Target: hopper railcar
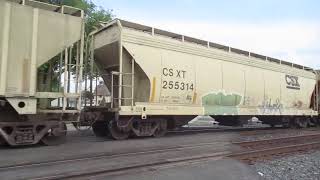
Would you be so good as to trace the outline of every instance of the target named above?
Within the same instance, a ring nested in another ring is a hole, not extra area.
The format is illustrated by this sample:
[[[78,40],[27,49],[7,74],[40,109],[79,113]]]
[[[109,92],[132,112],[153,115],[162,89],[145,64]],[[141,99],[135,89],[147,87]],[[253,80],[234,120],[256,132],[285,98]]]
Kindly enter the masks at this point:
[[[91,35],[91,60],[95,62],[108,88],[111,92],[111,103],[102,107],[87,107],[83,115],[83,119],[94,122],[93,129],[96,135],[101,136],[111,135],[115,139],[126,139],[132,134],[136,136],[161,136],[169,129],[175,128],[184,125],[194,117],[198,115],[208,115],[224,125],[241,125],[248,119],[252,117],[258,117],[262,122],[273,126],[277,124],[302,127],[318,123],[318,106],[319,79],[317,71],[307,67],[250,52],[174,33],[151,27],[117,19],[105,24]]]
[[[82,74],[84,35],[83,11],[79,9],[67,6],[58,6],[31,0],[0,0],[0,144],[5,143],[14,146],[35,144],[41,141],[47,145],[58,144],[64,142],[66,133],[66,121],[77,121],[80,113],[80,85]],[[59,85],[58,90],[54,90],[49,84],[53,79],[53,71],[40,71],[39,68],[43,65],[50,62],[53,65],[47,68],[53,70],[52,66],[58,66],[58,76]],[[73,81],[70,77],[70,68],[76,68],[75,76],[77,81]],[[58,64],[52,59],[60,57]],[[72,85],[75,89],[70,88]]]

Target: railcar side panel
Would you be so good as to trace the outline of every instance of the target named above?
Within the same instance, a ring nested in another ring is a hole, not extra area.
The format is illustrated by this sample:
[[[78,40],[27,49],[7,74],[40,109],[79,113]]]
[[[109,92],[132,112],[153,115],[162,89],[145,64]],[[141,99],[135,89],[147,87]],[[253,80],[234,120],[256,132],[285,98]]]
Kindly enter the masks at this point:
[[[123,73],[130,73],[130,63],[133,59],[135,63],[134,105],[123,103],[119,115],[139,115],[143,114],[156,115],[172,114],[179,115],[272,115],[317,115],[317,112],[310,108],[311,97],[316,83],[316,76],[314,72],[289,66],[285,64],[275,62],[228,51],[224,51],[189,42],[170,34],[171,38],[142,31],[134,30],[134,24],[129,24],[129,28],[121,26],[117,41],[124,46],[124,53],[122,60]],[[97,50],[98,62],[111,58],[99,55],[103,48]],[[121,97],[130,97],[131,90],[124,90]],[[109,27],[114,30],[116,23]],[[108,27],[106,27],[100,31],[108,31]],[[122,81],[128,83],[129,79]],[[119,52],[118,49],[112,52]],[[190,108],[195,110],[190,112]],[[117,59],[121,57],[113,57]]]
[[[284,108],[282,104],[281,93],[280,86],[281,88],[281,73],[268,70],[263,70],[262,68],[261,72],[262,71],[264,79],[264,92],[263,101],[262,101],[255,105],[258,109],[258,114],[265,115],[279,115],[283,113],[283,108]]]
[[[152,36],[130,31],[132,30],[124,30],[124,32],[130,34],[130,38],[124,38],[124,46],[130,53],[138,64],[146,74],[149,80],[151,85],[149,97],[150,101],[140,103],[158,103],[163,106],[174,105],[178,108],[182,106],[192,106],[202,107],[205,115],[301,115],[305,114],[312,115],[316,113],[309,108],[311,95],[314,89],[315,83],[315,75],[311,72],[304,72],[299,76],[297,71],[290,67],[283,67],[283,65],[277,65],[278,70],[272,70],[269,68],[276,63],[268,62],[270,67],[236,63],[239,55],[229,55],[228,60],[223,60],[221,54],[212,52],[212,57],[205,55],[198,55],[191,51],[179,49],[184,46],[183,42],[170,42],[162,37]],[[246,61],[255,61],[257,60],[244,57],[240,57]],[[175,44],[177,48],[168,48],[170,44]],[[138,40],[136,43],[132,39],[134,34]],[[194,45],[194,49],[203,49]]]
[[[91,119],[95,121],[95,127],[104,126],[108,122],[108,130],[113,139],[126,139],[133,133],[137,136],[157,136],[165,134],[166,130],[183,126],[198,115],[209,115],[223,125],[232,126],[238,126],[248,122],[248,118],[256,117],[264,123],[274,126],[278,124],[289,126],[303,127],[318,123],[317,114],[318,104],[314,103],[310,106],[311,98],[313,103],[318,95],[315,91],[315,86],[317,77],[315,71],[310,68],[245,51],[193,38],[122,20],[114,20],[92,34],[95,42],[94,51],[97,64],[104,74],[111,74],[111,82],[103,75],[105,82],[111,89],[112,100],[109,107],[105,106],[103,112],[93,109],[97,113],[102,115],[100,119]],[[103,129],[93,128],[96,135],[106,134]]]
[[[264,79],[264,75],[262,69],[248,66],[245,72],[246,82],[245,87],[245,96],[243,101],[243,105],[247,107],[250,114],[252,114],[256,113],[256,105],[264,101],[264,95],[265,89],[264,84],[265,86]]]
[[[218,60],[214,61],[212,59],[205,57],[198,57],[197,60],[199,61],[195,61],[196,71],[196,79],[197,77],[196,86],[196,101],[193,102],[196,104],[210,104],[210,102],[203,101],[201,97],[201,95],[205,95],[210,93],[207,92],[217,92],[217,91],[222,89],[223,87],[222,66],[222,62]],[[213,104],[217,103],[221,103],[219,101],[217,102],[212,102]]]

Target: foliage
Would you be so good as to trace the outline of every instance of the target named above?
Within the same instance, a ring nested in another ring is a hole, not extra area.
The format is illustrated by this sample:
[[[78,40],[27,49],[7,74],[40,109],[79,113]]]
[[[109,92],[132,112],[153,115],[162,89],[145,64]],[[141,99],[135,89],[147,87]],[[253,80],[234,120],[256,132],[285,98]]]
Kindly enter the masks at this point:
[[[90,0],[37,0],[39,1],[52,4],[59,5],[65,5],[75,7],[83,10],[85,14],[85,39],[87,39],[87,35],[94,30],[99,26],[101,22],[106,22],[110,20],[114,17],[111,10],[106,10],[96,5]],[[43,87],[38,90],[42,91],[60,91],[58,86],[59,82],[59,66],[60,54],[50,61],[39,68],[39,73],[43,75],[46,82],[47,86]],[[70,71],[74,74],[76,68],[72,68]],[[75,53],[73,53],[72,57],[73,61],[75,61]],[[89,65],[85,63],[85,69],[89,69]],[[89,72],[84,72],[85,76],[87,76]],[[75,47],[72,51],[75,52]]]
[[[105,10],[102,8],[96,5],[91,1],[87,0],[40,0],[38,1],[59,5],[66,5],[70,6],[84,10],[86,21],[86,34],[88,34],[95,29],[95,27],[99,25],[100,22],[106,22],[112,19],[113,17],[112,10]]]
[[[82,91],[82,97],[86,98],[84,99],[93,100],[94,98],[93,92],[92,94],[90,91]]]

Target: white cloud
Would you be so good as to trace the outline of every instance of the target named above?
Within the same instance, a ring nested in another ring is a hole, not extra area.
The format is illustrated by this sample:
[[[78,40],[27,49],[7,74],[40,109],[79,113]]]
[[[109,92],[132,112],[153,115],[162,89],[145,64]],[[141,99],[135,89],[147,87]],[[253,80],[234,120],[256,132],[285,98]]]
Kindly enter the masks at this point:
[[[252,24],[239,22],[195,22],[167,21],[141,20],[137,22],[147,25],[150,25],[158,28],[186,35],[214,42],[249,51],[273,57],[307,66],[310,66],[314,68],[320,68],[320,63],[317,63],[320,53],[320,24],[313,22],[273,22]]]

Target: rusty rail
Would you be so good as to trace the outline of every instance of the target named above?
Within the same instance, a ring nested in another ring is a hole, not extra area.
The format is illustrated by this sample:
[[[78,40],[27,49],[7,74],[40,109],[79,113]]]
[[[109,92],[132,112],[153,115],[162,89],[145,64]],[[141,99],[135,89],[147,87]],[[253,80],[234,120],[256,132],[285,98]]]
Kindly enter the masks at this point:
[[[261,140],[249,141],[233,142],[233,144],[250,149],[255,149],[266,146],[280,146],[293,144],[301,142],[299,141],[305,142],[317,140],[320,140],[320,134],[316,134],[302,135],[285,137],[279,138],[269,139]]]
[[[241,152],[232,153],[226,157],[228,157],[236,159],[245,162],[249,164],[253,164],[259,161],[272,159],[275,157],[298,153],[305,152],[315,149],[320,149],[320,133],[314,134],[294,136],[279,138],[251,141],[235,142],[232,144],[238,145],[246,149]]]
[[[311,143],[307,143],[295,145],[292,145],[280,147],[271,148],[258,150],[249,151],[237,153],[233,153],[233,154],[226,156],[228,157],[236,159],[245,162],[249,164],[253,164],[258,161],[271,159],[275,157],[276,156],[282,156],[294,153],[301,152],[305,152],[314,149],[320,149],[320,142],[315,142]]]

